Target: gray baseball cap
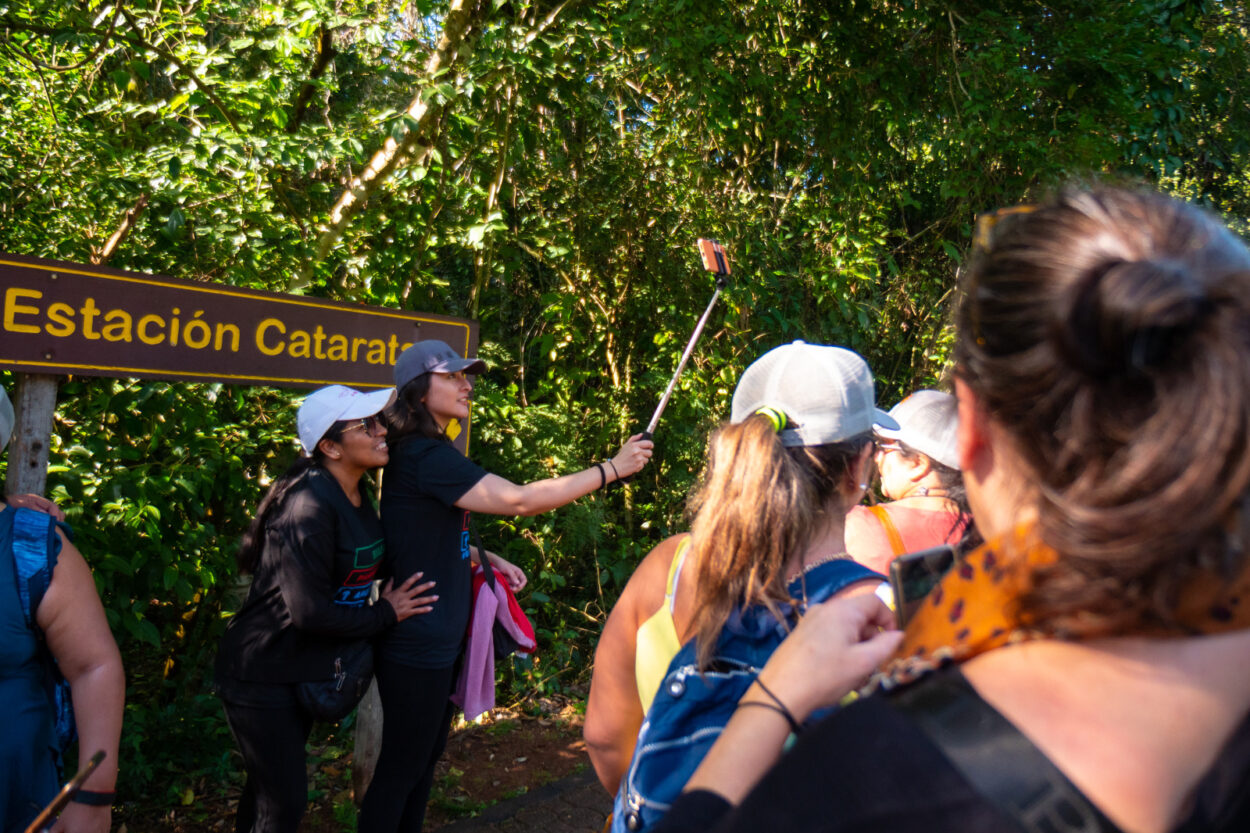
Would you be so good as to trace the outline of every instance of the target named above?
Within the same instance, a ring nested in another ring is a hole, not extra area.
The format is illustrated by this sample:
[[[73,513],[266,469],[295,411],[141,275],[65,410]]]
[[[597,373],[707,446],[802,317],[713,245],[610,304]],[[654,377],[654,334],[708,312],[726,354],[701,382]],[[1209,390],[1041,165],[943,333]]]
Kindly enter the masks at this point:
[[[488,367],[482,359],[464,359],[444,341],[429,339],[417,342],[401,353],[394,366],[393,371],[396,388],[400,388],[419,376],[432,372],[442,372],[446,373],[461,372],[476,374],[484,373]]]
[[[809,344],[797,341],[769,351],[749,366],[740,379],[732,400],[731,422],[740,423],[761,408],[768,407],[784,413],[788,423],[780,433],[782,444],[789,447],[823,445],[845,441],[871,433],[875,425],[897,425],[894,419],[875,406],[873,377],[864,359],[852,351],[836,346]]]
[[[4,389],[0,387],[0,449],[6,447],[15,425],[15,414],[14,409]]]
[[[888,412],[900,427],[890,428],[878,425],[876,433],[883,438],[896,440],[909,448],[921,453],[938,463],[952,469],[960,470],[957,443],[958,415],[956,398],[949,394],[933,390],[919,390],[908,396]]]

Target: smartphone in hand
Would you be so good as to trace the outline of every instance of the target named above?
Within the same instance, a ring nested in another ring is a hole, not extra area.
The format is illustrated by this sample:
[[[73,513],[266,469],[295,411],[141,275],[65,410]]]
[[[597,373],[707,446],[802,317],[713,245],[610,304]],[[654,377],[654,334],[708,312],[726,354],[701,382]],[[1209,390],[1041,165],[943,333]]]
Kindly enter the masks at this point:
[[[903,629],[919,607],[922,601],[954,564],[955,556],[954,549],[948,544],[898,556],[889,566],[889,578],[894,597],[896,618],[899,629]]]

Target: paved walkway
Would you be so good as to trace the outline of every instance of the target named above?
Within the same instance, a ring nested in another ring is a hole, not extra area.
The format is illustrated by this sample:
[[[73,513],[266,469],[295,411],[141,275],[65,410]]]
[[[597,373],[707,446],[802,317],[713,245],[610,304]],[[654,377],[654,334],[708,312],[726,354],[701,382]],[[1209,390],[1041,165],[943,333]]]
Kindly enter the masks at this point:
[[[592,769],[588,767],[585,771],[562,779],[515,798],[502,801],[487,808],[477,817],[458,821],[438,828],[436,833],[599,833],[612,807],[612,800],[599,783]]]

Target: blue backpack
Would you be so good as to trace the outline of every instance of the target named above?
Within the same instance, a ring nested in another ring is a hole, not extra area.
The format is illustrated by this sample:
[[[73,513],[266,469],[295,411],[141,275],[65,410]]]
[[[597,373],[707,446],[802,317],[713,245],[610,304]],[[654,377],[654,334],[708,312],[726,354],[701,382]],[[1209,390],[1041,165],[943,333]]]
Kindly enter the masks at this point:
[[[54,708],[57,767],[61,765],[60,756],[77,737],[69,685],[47,648],[42,631],[37,624],[35,613],[49,586],[60,547],[60,539],[56,532],[58,525],[66,531],[67,537],[72,534],[68,526],[58,523],[48,514],[18,507],[14,515],[11,546],[17,578],[17,587],[23,613],[27,626],[36,636],[45,667],[45,689]]]
[[[734,712],[740,699],[798,618],[791,605],[780,606],[785,622],[779,621],[761,605],[735,609],[722,631],[709,668],[701,674],[696,663],[696,640],[688,641],[673,659],[641,726],[633,757],[614,801],[612,833],[650,830],[669,809]],[[881,575],[845,557],[816,566],[790,584],[789,591],[793,598],[806,597],[809,604],[823,602],[855,582],[876,578],[885,581]]]

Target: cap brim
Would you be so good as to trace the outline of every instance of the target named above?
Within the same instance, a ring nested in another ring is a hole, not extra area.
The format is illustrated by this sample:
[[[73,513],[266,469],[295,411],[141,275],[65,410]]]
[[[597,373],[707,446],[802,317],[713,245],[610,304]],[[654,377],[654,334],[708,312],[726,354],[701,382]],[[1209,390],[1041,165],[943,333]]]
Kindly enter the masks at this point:
[[[362,394],[352,399],[349,405],[337,419],[342,420],[348,420],[357,419],[377,414],[387,406],[395,396],[396,392],[394,387]]]
[[[487,370],[487,366],[483,360],[476,358],[472,359],[459,359],[442,363],[435,371],[448,373],[461,372],[472,374],[479,374],[483,373]]]
[[[894,417],[887,412],[880,409],[874,409],[875,413],[874,420],[874,430],[884,436],[889,436],[889,432],[896,432],[901,430],[901,426]]]

